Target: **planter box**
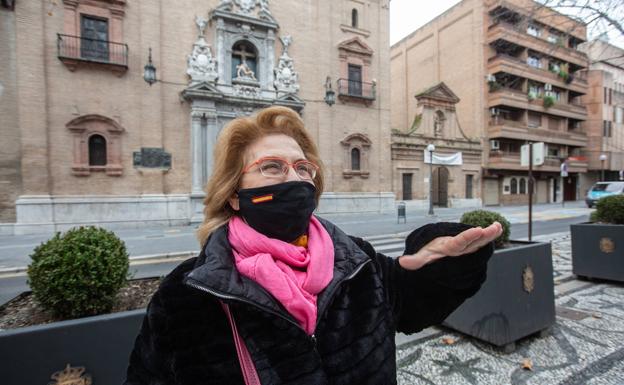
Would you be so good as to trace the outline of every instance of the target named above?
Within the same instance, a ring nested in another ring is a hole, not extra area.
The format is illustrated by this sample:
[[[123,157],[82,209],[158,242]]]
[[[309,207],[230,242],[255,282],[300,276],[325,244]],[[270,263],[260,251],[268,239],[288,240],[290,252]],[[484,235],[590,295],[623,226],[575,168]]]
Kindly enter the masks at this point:
[[[598,278],[624,282],[624,225],[595,223],[582,223],[571,225],[572,267],[574,275],[589,278]]]
[[[482,287],[475,295],[467,300],[444,321],[443,325],[463,333],[511,351],[515,349],[515,341],[535,333],[544,331],[555,323],[554,284],[551,247],[551,243],[539,243],[512,241],[513,247],[495,251],[488,264],[487,278]]]
[[[51,378],[52,374],[65,368],[68,364],[74,367],[85,367],[85,373],[91,376],[93,385],[106,385],[121,384],[125,378],[128,360],[145,313],[145,309],[109,314],[3,331],[0,331],[0,362],[2,362],[2,373],[0,382],[4,385],[29,385],[55,383]],[[77,384],[83,382],[71,382]]]

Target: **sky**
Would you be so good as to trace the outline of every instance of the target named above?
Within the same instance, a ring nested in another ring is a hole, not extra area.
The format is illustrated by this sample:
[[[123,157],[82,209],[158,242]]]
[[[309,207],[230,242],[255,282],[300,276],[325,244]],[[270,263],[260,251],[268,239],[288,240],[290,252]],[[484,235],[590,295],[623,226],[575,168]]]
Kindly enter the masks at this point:
[[[390,0],[390,44],[394,44],[401,39],[422,26],[454,5],[460,2],[459,0]],[[610,43],[618,46],[624,49],[624,37],[617,33],[610,33]],[[592,32],[588,30],[588,33]]]

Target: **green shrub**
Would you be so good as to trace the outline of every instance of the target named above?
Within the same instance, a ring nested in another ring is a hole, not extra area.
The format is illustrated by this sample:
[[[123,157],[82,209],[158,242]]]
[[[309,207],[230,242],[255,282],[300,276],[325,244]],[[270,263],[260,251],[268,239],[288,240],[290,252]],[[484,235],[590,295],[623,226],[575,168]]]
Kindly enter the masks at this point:
[[[543,106],[546,110],[547,109],[551,107],[555,104],[555,98],[551,96],[545,96],[543,99]]]
[[[461,223],[477,226],[484,228],[497,221],[502,225],[503,231],[500,237],[495,240],[495,248],[500,248],[509,241],[510,231],[510,223],[505,217],[498,213],[485,210],[473,210],[475,211],[470,211],[463,214],[460,220]]]
[[[35,298],[43,307],[64,318],[73,318],[99,314],[110,310],[116,294],[125,283],[128,276],[129,261],[125,245],[113,232],[94,227],[82,227],[69,230],[64,234],[57,233],[54,237],[37,247],[31,257],[32,261],[28,268],[28,282]]]
[[[602,222],[616,224],[624,224],[624,195],[612,195],[599,199],[596,205],[595,220]]]

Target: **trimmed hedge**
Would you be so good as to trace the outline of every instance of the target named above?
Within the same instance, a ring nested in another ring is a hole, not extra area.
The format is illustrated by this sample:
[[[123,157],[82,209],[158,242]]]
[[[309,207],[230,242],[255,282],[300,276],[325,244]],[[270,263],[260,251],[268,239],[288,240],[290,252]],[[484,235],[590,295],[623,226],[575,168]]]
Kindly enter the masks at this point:
[[[501,248],[509,241],[510,231],[510,223],[505,217],[498,213],[485,210],[473,210],[475,211],[470,211],[463,214],[460,220],[461,223],[484,228],[489,226],[497,220],[502,225],[503,231],[500,237],[495,240],[495,248]]]
[[[614,195],[602,198],[597,201],[595,214],[590,217],[591,221],[596,221],[615,224],[624,224],[624,195]]]
[[[42,306],[63,318],[74,318],[94,315],[107,312],[111,309],[115,297],[119,290],[127,281],[129,264],[128,255],[125,245],[113,232],[101,228],[91,227],[80,227],[69,230],[63,236],[59,233],[36,248],[31,256],[32,261],[28,268],[28,282],[35,298]]]

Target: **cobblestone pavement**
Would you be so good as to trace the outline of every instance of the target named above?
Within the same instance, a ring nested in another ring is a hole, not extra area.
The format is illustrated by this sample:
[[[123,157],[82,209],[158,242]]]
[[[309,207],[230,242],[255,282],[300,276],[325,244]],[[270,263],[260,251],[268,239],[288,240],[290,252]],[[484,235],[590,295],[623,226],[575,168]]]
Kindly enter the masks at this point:
[[[431,328],[431,333],[421,338],[399,345],[397,349],[398,384],[452,385],[456,384],[569,385],[624,385],[624,286],[616,283],[577,281],[571,273],[570,238],[568,233],[559,235],[552,240],[557,314],[556,324],[550,328],[544,337],[532,336],[519,341],[514,353],[506,353],[488,344],[444,328]],[[522,368],[530,365],[532,369]]]

